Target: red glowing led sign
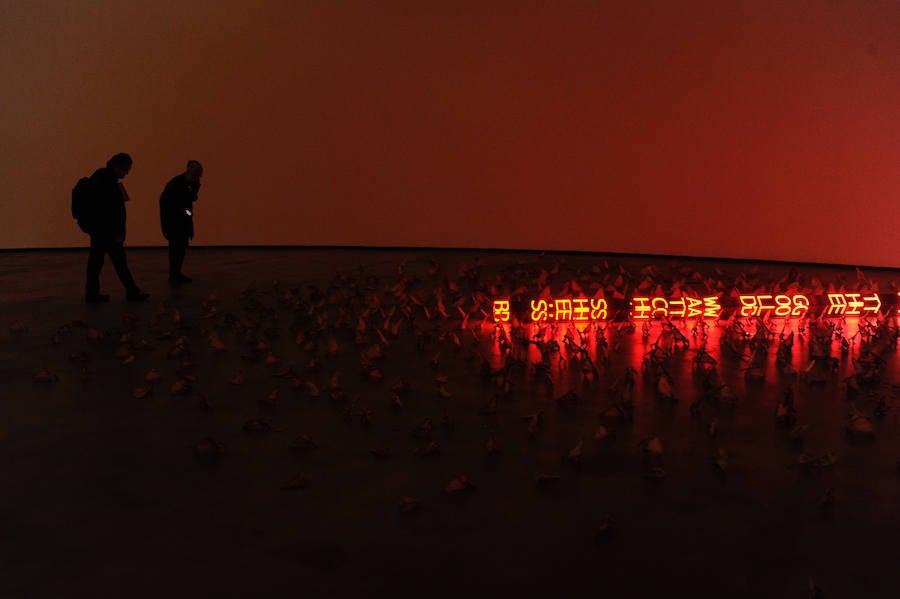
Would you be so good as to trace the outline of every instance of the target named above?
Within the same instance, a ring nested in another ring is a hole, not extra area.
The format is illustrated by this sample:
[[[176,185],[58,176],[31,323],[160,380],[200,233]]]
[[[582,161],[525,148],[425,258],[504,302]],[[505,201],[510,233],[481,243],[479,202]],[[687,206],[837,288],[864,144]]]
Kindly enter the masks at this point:
[[[509,322],[515,314],[530,315],[530,322],[562,322],[585,323],[605,321],[625,313],[628,318],[638,320],[663,319],[690,319],[699,318],[720,319],[731,314],[746,317],[803,318],[815,308],[817,314],[826,317],[842,317],[847,316],[874,317],[880,314],[884,304],[877,293],[831,293],[813,298],[803,294],[756,294],[725,298],[732,303],[725,306],[719,296],[665,298],[661,296],[647,296],[633,297],[627,304],[619,299],[619,305],[611,306],[605,298],[562,298],[544,297],[525,300],[498,299],[493,301],[493,321]],[[896,301],[900,305],[900,292]],[[895,314],[900,315],[900,307]]]

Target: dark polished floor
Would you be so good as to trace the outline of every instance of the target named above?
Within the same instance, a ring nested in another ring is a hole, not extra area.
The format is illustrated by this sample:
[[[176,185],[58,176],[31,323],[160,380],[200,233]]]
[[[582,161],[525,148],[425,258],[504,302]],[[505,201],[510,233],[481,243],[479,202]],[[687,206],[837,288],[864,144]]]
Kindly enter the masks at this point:
[[[148,304],[128,304],[109,263],[101,279],[109,304],[82,303],[86,252],[0,252],[0,597],[317,596],[422,596],[801,597],[811,575],[829,598],[898,596],[894,551],[900,530],[900,374],[895,333],[898,271],[778,263],[553,253],[353,249],[191,249],[184,268],[195,282],[173,289],[166,284],[166,250],[132,250],[128,256],[137,282],[153,296]],[[803,294],[819,300],[805,317],[708,319],[706,333],[698,333],[697,319],[628,320],[627,300],[637,295],[675,299],[681,294],[692,297],[715,295],[734,312],[741,294]],[[625,296],[623,312],[586,324],[530,325],[530,297],[604,296],[613,304],[617,290]],[[879,294],[883,306],[863,317],[816,318],[828,293]],[[502,330],[494,325],[490,300],[503,297],[521,309]],[[795,423],[775,416],[789,389],[794,399]],[[787,359],[778,359],[779,337],[795,333]],[[762,348],[755,340],[761,326],[772,332]]]

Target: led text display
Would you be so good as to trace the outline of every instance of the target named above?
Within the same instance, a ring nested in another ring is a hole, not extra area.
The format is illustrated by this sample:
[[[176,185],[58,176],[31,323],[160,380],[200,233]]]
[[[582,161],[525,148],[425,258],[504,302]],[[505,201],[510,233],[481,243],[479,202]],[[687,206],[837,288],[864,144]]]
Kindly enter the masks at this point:
[[[723,298],[719,296],[689,297],[636,296],[629,301],[609,301],[603,298],[573,298],[497,299],[493,300],[493,321],[508,322],[513,318],[526,322],[566,322],[581,323],[600,322],[622,317],[637,320],[672,319],[722,319],[735,314],[741,317],[800,318],[816,314],[827,318],[848,316],[875,317],[884,311],[885,303],[877,293],[829,293],[824,296],[811,297],[804,294],[752,294]],[[900,315],[900,307],[892,308],[889,312]],[[900,306],[900,292],[894,302]]]

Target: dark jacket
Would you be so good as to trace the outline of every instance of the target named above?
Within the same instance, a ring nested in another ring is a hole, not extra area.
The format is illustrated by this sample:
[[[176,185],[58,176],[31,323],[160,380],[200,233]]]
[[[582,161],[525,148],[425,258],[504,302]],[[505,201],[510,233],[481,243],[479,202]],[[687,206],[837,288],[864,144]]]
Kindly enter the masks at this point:
[[[193,238],[194,232],[192,214],[193,210],[192,205],[198,198],[200,183],[188,180],[183,173],[176,176],[167,183],[160,197],[160,217],[163,236],[168,240]]]
[[[95,171],[90,178],[93,187],[94,203],[92,211],[90,230],[91,235],[109,238],[120,236],[124,238],[126,233],[126,212],[125,203],[127,197],[120,182],[108,168],[104,167]]]

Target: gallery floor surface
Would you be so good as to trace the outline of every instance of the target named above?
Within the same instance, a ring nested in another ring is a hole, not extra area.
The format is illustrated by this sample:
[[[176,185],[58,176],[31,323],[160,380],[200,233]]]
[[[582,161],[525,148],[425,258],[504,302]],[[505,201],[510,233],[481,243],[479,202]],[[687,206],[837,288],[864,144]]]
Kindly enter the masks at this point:
[[[129,251],[131,270],[151,301],[129,304],[109,263],[101,278],[109,303],[83,304],[86,251],[0,252],[0,524],[0,597],[319,596],[574,596],[600,593],[610,597],[800,597],[814,584],[829,597],[896,596],[900,591],[892,548],[900,533],[900,361],[897,353],[898,271],[836,266],[549,252],[335,248],[257,249],[190,248],[184,269],[195,281],[172,288],[166,282],[167,254],[162,248]]]

